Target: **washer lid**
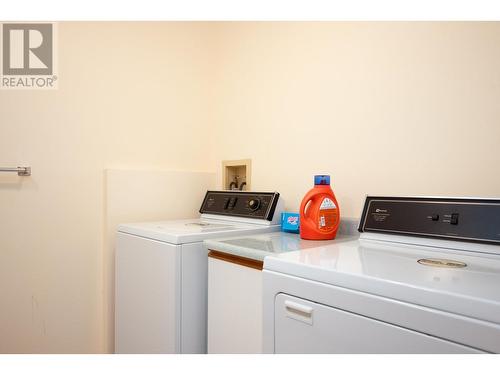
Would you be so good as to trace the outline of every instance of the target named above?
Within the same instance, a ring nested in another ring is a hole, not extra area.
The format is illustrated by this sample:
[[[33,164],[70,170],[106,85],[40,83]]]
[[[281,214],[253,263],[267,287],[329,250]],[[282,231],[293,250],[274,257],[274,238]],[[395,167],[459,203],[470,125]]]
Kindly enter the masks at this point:
[[[266,257],[264,264],[264,269],[364,292],[497,323],[500,323],[500,255],[484,254],[420,246],[363,240],[356,240],[331,245],[321,246],[301,251],[290,252]],[[463,262],[466,267],[451,267],[456,264],[461,266]]]
[[[268,226],[245,224],[219,220],[210,220],[197,218],[199,219],[189,219],[151,222],[123,224],[119,225],[118,230],[120,232],[174,244],[178,244],[201,241],[206,238],[210,238],[219,237],[227,235],[238,235],[239,233],[258,232],[278,230],[280,226]]]

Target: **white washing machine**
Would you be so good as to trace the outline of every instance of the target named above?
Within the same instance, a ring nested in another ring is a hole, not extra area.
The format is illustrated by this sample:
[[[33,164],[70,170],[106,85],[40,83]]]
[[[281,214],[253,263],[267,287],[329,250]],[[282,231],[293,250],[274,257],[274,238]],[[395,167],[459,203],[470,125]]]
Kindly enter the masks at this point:
[[[115,315],[115,353],[206,353],[207,347],[207,253],[202,244],[203,239],[225,236],[263,233],[280,230],[280,219],[283,203],[278,193],[268,193],[233,191],[208,191],[200,208],[201,218],[194,219],[119,225],[116,244]]]
[[[367,197],[359,228],[360,239],[304,250],[265,257],[263,276],[264,294],[264,351],[268,353],[500,353],[500,200],[464,198],[409,198]]]

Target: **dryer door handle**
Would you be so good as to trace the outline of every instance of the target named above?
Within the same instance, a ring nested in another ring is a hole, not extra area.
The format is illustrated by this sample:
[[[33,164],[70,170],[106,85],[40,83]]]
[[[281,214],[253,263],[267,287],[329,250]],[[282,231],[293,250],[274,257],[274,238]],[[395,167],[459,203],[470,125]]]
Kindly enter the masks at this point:
[[[312,325],[313,321],[312,318],[314,309],[313,307],[298,303],[288,300],[287,299],[284,303],[286,311],[286,316],[293,319],[301,321],[308,324]]]

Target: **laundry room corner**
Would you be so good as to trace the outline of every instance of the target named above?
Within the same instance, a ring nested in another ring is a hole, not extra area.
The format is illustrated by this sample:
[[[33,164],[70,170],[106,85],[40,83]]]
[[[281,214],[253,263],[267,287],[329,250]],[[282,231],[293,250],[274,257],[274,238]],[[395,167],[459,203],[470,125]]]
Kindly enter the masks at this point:
[[[33,366],[24,372],[44,374],[44,361],[53,375],[75,369],[81,373],[218,374],[273,372],[294,374],[333,372],[376,375],[427,374],[471,375],[500,369],[500,334],[500,9],[482,5],[492,0],[386,1],[284,1],[185,0],[181,2],[128,1],[115,4],[98,1],[28,0],[3,4],[0,22],[0,375],[20,372],[2,365],[10,361]]]

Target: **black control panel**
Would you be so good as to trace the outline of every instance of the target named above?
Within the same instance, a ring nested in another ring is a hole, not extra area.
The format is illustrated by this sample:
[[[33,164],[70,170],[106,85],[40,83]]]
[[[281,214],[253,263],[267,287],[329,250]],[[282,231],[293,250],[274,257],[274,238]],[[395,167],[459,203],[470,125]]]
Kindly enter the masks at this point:
[[[200,213],[233,216],[261,219],[272,221],[275,210],[279,197],[279,193],[232,191],[207,191],[205,198],[200,209]]]
[[[368,196],[366,199],[359,227],[359,232],[376,232],[392,234],[410,235],[427,237],[500,244],[500,200],[494,199],[459,198],[391,197],[374,197]]]

